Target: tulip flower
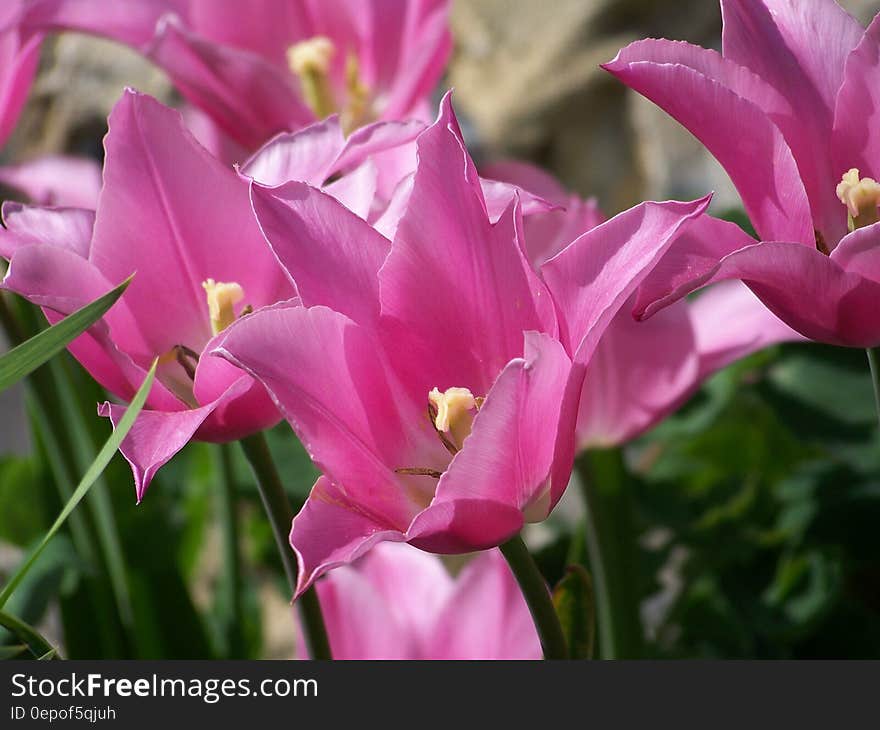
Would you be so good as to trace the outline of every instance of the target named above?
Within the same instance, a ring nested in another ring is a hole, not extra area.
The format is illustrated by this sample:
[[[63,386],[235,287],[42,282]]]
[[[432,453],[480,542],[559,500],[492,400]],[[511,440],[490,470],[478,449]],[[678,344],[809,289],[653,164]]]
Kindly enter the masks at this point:
[[[880,79],[880,22],[876,19],[866,31],[832,0],[722,0],[723,54],[684,43],[661,40],[638,41],[623,50],[604,68],[657,104],[688,128],[724,166],[737,188],[762,243],[748,236],[696,237],[691,247],[673,249],[664,267],[646,281],[638,299],[639,314],[646,315],[705,283],[731,278],[741,279],[781,319],[808,338],[845,346],[872,347],[880,344],[880,320],[875,316],[880,300],[880,275],[878,211],[880,188],[873,181],[880,173],[877,90]]]
[[[330,568],[353,561],[381,540],[406,541],[431,552],[450,553],[488,549],[516,535],[526,521],[542,521],[560,498],[570,476],[574,452],[574,427],[584,371],[607,325],[667,247],[703,213],[708,202],[643,204],[585,233],[536,271],[523,254],[521,206],[516,193],[503,211],[490,215],[483,187],[465,147],[447,95],[438,118],[417,140],[418,163],[391,241],[322,191],[298,181],[272,188],[251,182],[252,205],[267,241],[296,286],[303,305],[263,311],[235,323],[217,343],[216,352],[263,382],[322,472],[291,530],[291,541],[300,563],[299,592]]]
[[[401,544],[383,543],[352,565],[332,571],[316,583],[334,659],[411,659],[415,660],[490,659],[540,659],[542,655],[540,644],[526,604],[506,563],[498,551],[487,551],[475,556],[454,579],[439,558]],[[297,654],[306,653],[300,641]]]
[[[622,308],[605,331],[586,372],[577,423],[578,449],[616,447],[642,434],[681,406],[708,377],[736,360],[772,344],[803,339],[766,308],[745,285],[736,281],[718,283],[693,301],[679,300],[641,323],[633,319],[634,295]],[[525,247],[534,265],[539,266],[562,250],[581,233],[606,221],[594,199],[584,200],[566,190],[548,174],[525,163],[503,162],[484,167],[481,172],[488,177],[514,184],[557,206],[555,210],[536,213],[524,221]]]
[[[52,321],[69,313],[136,273],[126,293],[97,326],[70,344],[70,351],[100,384],[122,400],[131,399],[155,356],[160,358],[158,375],[147,404],[121,448],[133,469],[139,501],[156,470],[192,438],[209,441],[228,441],[274,424],[280,417],[262,386],[217,358],[202,357],[202,352],[225,327],[248,310],[293,298],[295,294],[269,251],[251,214],[247,188],[231,168],[224,167],[197,144],[184,127],[179,114],[140,94],[128,90],[111,113],[105,147],[104,186],[95,210],[31,208],[7,202],[2,209],[6,228],[0,236],[0,253],[11,261],[3,286],[42,307]],[[106,402],[99,411],[117,423],[125,408]]]
[[[252,150],[280,131],[294,131],[337,111],[348,132],[371,121],[400,119],[425,113],[426,100],[443,71],[452,45],[447,27],[448,0],[344,0],[335,3],[322,0],[132,0],[117,9],[103,0],[35,0],[24,24],[42,30],[77,30],[105,36],[131,45],[167,72],[185,98],[208,113],[230,137]]]

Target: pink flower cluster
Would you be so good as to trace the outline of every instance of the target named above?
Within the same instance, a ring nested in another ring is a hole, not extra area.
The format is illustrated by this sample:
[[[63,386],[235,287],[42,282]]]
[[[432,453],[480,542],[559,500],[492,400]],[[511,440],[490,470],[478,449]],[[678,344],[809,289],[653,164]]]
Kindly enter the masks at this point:
[[[0,10],[0,141],[8,137],[26,97],[43,35],[63,31],[91,32],[130,45],[165,71],[200,121],[127,89],[110,115],[100,192],[78,200],[34,195],[36,203],[65,203],[67,208],[4,203],[0,254],[11,262],[3,286],[39,306],[55,322],[135,273],[133,284],[100,323],[71,343],[70,352],[119,403],[130,399],[156,356],[161,364],[147,406],[120,449],[132,466],[139,501],[157,470],[190,440],[235,440],[287,419],[322,474],[291,528],[290,541],[299,561],[299,594],[317,581],[335,653],[340,656],[536,657],[541,653],[524,604],[496,550],[478,557],[454,582],[438,560],[388,540],[440,554],[490,550],[551,513],[568,483],[579,450],[622,444],[644,432],[685,402],[708,376],[748,353],[780,341],[806,339],[857,347],[880,345],[880,185],[869,176],[880,174],[880,20],[865,31],[831,0],[723,0],[724,53],[669,41],[644,40],[627,47],[605,68],[680,120],[720,160],[737,187],[760,240],[707,213],[710,197],[690,202],[647,202],[608,218],[537,168],[504,161],[476,169],[447,93],[435,115],[430,99],[450,51],[446,0],[131,0],[17,0]],[[87,189],[66,160],[3,173],[24,191]],[[98,411],[117,423],[125,406],[107,402]],[[684,296],[708,283],[713,286],[694,300]]]

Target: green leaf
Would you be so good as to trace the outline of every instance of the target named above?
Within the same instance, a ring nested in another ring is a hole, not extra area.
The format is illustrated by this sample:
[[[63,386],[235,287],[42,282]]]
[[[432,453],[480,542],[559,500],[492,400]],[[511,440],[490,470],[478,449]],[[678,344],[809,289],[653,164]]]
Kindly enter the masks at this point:
[[[94,460],[58,517],[36,549],[22,565],[0,593],[0,609],[4,606],[15,589],[28,572],[47,545],[101,474],[114,455],[120,444],[129,431],[144,405],[154,379],[158,360],[154,360],[150,370],[119,424]]]
[[[14,348],[0,358],[0,391],[4,390],[25,377],[61,351],[73,340],[87,329],[105,314],[121,296],[131,281],[130,277],[121,284],[106,294]]]
[[[10,456],[0,457],[0,540],[21,547],[28,546],[41,536],[50,518],[45,502],[45,478],[37,458]],[[22,498],[22,494],[28,494],[27,500]]]
[[[54,647],[33,627],[11,615],[3,611],[0,611],[0,625],[10,631],[17,639],[25,644],[35,657],[44,657],[47,653],[56,651]]]
[[[553,602],[569,647],[570,657],[574,659],[592,659],[594,654],[595,636],[595,600],[591,575],[582,565],[572,565],[567,568],[566,574],[553,590]]]

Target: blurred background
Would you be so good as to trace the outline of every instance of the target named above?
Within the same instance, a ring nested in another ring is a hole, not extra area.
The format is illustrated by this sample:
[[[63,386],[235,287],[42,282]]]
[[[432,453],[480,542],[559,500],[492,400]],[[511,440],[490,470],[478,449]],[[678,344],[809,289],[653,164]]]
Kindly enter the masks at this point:
[[[716,376],[683,411],[627,448],[639,549],[631,568],[639,577],[647,657],[879,657],[880,645],[880,441],[864,353],[809,345],[769,349]],[[119,457],[10,603],[9,611],[35,625],[69,657],[292,657],[290,611],[269,528],[262,519],[255,488],[235,444],[221,453],[203,444],[191,444],[161,472],[141,506],[136,506],[127,465]],[[519,158],[539,163],[584,197],[594,195],[609,215],[644,199],[695,198],[715,189],[714,212],[735,215],[739,200],[721,168],[673,121],[597,67],[626,43],[644,37],[669,37],[720,48],[720,15],[715,1],[694,0],[454,0],[452,22],[455,50],[445,84],[455,87],[455,102],[477,159]],[[75,453],[94,454],[110,428],[93,410],[104,396],[66,355],[49,365],[61,379],[35,376],[29,386],[0,395],[0,573],[8,574],[51,522],[83,467]],[[127,84],[173,104],[177,101],[165,76],[135,54],[108,42],[68,34],[46,44],[32,98],[0,160],[4,165],[51,153],[73,153],[100,159],[107,114]],[[551,520],[529,535],[549,578],[559,577],[582,527],[576,489]],[[302,501],[316,474],[285,424],[270,434],[292,498]],[[231,586],[226,579],[220,482],[228,484],[241,527],[243,583]],[[876,0],[845,0],[841,3],[866,24],[880,8]],[[69,458],[55,464],[45,457],[57,440]],[[248,620],[232,625],[229,617],[244,614]],[[36,316],[20,306],[22,318]]]

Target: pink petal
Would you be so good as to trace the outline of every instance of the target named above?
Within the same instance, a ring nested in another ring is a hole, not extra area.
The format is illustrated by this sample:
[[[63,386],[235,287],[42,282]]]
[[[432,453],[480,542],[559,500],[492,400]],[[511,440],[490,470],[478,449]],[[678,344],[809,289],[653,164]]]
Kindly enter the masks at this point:
[[[378,545],[356,564],[356,568],[386,601],[389,612],[402,631],[415,639],[416,648],[423,651],[429,637],[433,633],[437,616],[443,604],[453,596],[454,583],[442,560],[435,556],[421,551],[403,543],[386,542]]]
[[[386,364],[374,336],[341,314],[323,307],[263,310],[241,320],[229,328],[216,352],[264,383],[320,470],[342,489],[349,504],[375,520],[403,531],[419,508],[429,500],[434,484],[421,488],[419,480],[431,481],[426,477],[404,477],[393,472],[394,468],[414,466],[435,467],[441,446],[429,427],[422,402],[410,403]]]
[[[833,0],[722,0],[724,56],[741,65],[748,67],[792,100],[796,109],[795,97],[800,95],[802,101],[818,100],[822,108],[812,110],[812,114],[826,116],[833,111],[838,91],[843,81],[843,71],[847,57],[859,42],[864,32],[863,27]]]
[[[406,379],[420,399],[433,387],[468,387],[475,393],[487,393],[493,378],[511,359],[522,354],[522,331],[555,331],[553,312],[546,290],[525,259],[521,244],[521,216],[517,205],[510,207],[495,226],[489,222],[478,177],[457,133],[457,124],[447,95],[442,105],[440,119],[418,138],[419,162],[405,214],[398,224],[391,251],[379,275],[382,313],[388,342],[407,341],[408,347],[399,355],[400,369],[409,374]],[[438,342],[443,348],[443,358],[436,357]]]
[[[588,362],[604,331],[625,302],[681,233],[704,213],[709,203],[709,197],[690,203],[644,203],[620,214],[584,234],[542,267],[541,271],[553,295],[560,316],[563,341],[575,360],[583,364]]]
[[[668,41],[640,41],[622,50],[606,69],[669,113],[701,141],[725,168],[739,192],[749,216],[764,239],[801,241],[812,246],[815,242],[809,203],[797,164],[788,143],[774,120],[785,112],[779,108],[778,97],[757,77],[705,49]]]
[[[559,430],[572,430],[574,423],[560,423],[561,411],[571,373],[571,361],[558,341],[540,333],[526,333],[525,358],[512,361],[498,377],[475,420],[472,432],[441,478],[432,504],[414,520],[407,537],[417,545],[432,550],[467,551],[500,544],[522,527],[522,517],[514,519],[512,510],[529,513],[530,520],[543,519],[551,508],[551,479]],[[448,505],[479,505],[485,501],[482,529],[475,535],[473,531],[474,518],[463,507],[450,513]],[[432,513],[440,510],[440,520]],[[477,543],[468,542],[476,537]]]
[[[0,33],[0,147],[4,144],[15,127],[31,86],[38,65],[41,36],[35,35],[31,36],[22,34],[15,26]]]
[[[374,158],[384,152],[405,148],[412,160],[408,173],[416,169],[415,160],[416,146],[412,144],[427,127],[423,122],[417,120],[381,122],[362,126],[350,134],[336,162],[336,169],[356,167],[369,158]]]
[[[534,209],[524,222],[527,254],[534,267],[539,268],[583,233],[604,222],[606,218],[600,210],[595,199],[583,200],[569,193],[551,176],[539,168],[526,163],[507,161],[485,167],[481,172],[486,176],[514,184],[561,209],[545,210]],[[524,210],[524,215],[528,215],[528,211]]]
[[[499,551],[493,550],[478,554],[462,571],[456,579],[454,594],[447,600],[433,635],[432,647],[426,658],[455,660],[470,659],[541,659],[542,649],[528,607],[508,566]]]
[[[273,426],[281,420],[281,416],[272,398],[263,386],[256,381],[249,378],[249,387],[241,389],[234,398],[227,397],[226,393],[235,382],[242,378],[242,371],[226,360],[210,355],[218,348],[222,346],[228,333],[228,328],[212,338],[204,348],[204,356],[199,358],[192,387],[193,396],[199,405],[214,404],[214,409],[195,435],[200,440],[222,443],[238,439]],[[301,306],[299,299],[294,298],[257,310],[261,311]]]
[[[332,197],[304,183],[291,182],[277,188],[266,188],[255,183],[250,187],[253,208],[266,240],[298,289],[305,306],[325,305],[363,324],[375,323],[379,313],[379,286],[377,274],[387,255],[390,243]]]
[[[373,227],[386,238],[393,241],[396,236],[397,228],[408,207],[410,197],[412,193],[414,177],[413,173],[402,178],[391,195],[387,206],[375,220],[371,220]]]
[[[215,44],[191,33],[174,22],[164,22],[155,39],[146,52],[147,56],[169,74],[175,85],[188,100],[207,111],[227,134],[246,147],[254,149],[278,132],[304,126],[314,121],[314,116],[298,96],[289,72],[250,52]]]
[[[146,490],[157,471],[193,438],[194,434],[222,401],[234,399],[247,390],[251,383],[249,378],[240,377],[219,400],[199,408],[174,411],[162,411],[146,410],[141,412],[120,446],[120,451],[132,467],[138,503],[142,500]],[[98,409],[98,414],[110,418],[115,430],[127,407],[105,402]]]
[[[349,509],[345,503],[346,495],[335,487],[326,476],[321,476],[316,482],[304,507],[294,519],[290,534],[290,543],[297,556],[299,568],[296,596],[300,595],[319,577],[331,569],[350,563],[366,553],[375,545],[385,540],[400,541],[404,539],[402,533],[390,525],[384,524],[361,512]]]
[[[539,197],[524,189],[506,182],[481,178],[480,183],[489,219],[492,223],[496,223],[515,200],[519,201],[523,216],[530,216],[554,210],[556,206],[552,203]]]
[[[150,347],[142,355],[147,361],[181,343],[199,352],[211,335],[206,296],[201,283],[209,278],[240,283],[245,293],[245,303],[258,307],[291,297],[292,291],[252,216],[246,183],[202,149],[184,126],[180,115],[146,96],[128,90],[111,114],[104,170],[105,183],[99,202],[90,259],[110,280],[123,279],[136,270],[137,275],[126,293],[126,300]]]
[[[696,385],[700,362],[687,302],[679,301],[644,322],[637,322],[632,318],[629,306],[624,306],[615,317],[605,332],[588,366],[580,403],[577,426],[578,449],[614,447],[630,440],[667,416]]]
[[[452,41],[448,26],[449,1],[445,0],[428,0],[418,3],[407,3],[406,28],[400,37],[404,45],[397,59],[380,60],[381,67],[396,70],[393,81],[387,81],[389,88],[386,105],[382,111],[383,119],[394,119],[416,116],[420,104],[433,90],[443,74],[452,49]],[[388,25],[388,12],[382,3],[378,3],[372,16],[375,36],[372,48],[381,51],[391,36],[396,35],[393,28],[389,34],[384,26]],[[387,78],[389,74],[387,69],[383,75]]]
[[[858,229],[844,238],[832,253],[830,258],[842,268],[848,272],[857,274],[869,280],[880,283],[880,223]]]
[[[693,301],[689,302],[688,307],[696,338],[696,345],[700,361],[699,382],[737,360],[766,347],[783,342],[800,341],[804,338],[778,319],[745,285],[738,281],[727,281],[711,286]]]
[[[23,23],[28,28],[54,32],[73,31],[96,34],[136,47],[146,44],[153,36],[157,22],[164,13],[183,9],[188,0],[138,0],[134,2],[120,3],[103,0],[30,0]]]
[[[679,236],[667,252],[641,283],[632,314],[642,319],[652,316],[654,312],[699,288],[714,275],[718,262],[729,254],[755,244],[755,240],[736,224],[704,215],[690,224]]]
[[[401,180],[412,173],[416,168],[416,138],[425,130],[425,123],[416,120],[379,122],[359,128],[350,135],[335,165],[337,170],[349,169],[357,166],[369,158],[377,168],[377,194],[383,200],[388,201]]]
[[[378,171],[371,160],[367,160],[357,168],[343,175],[338,179],[324,186],[324,191],[337,200],[347,209],[363,220],[367,220],[374,206],[376,199],[378,180]]]
[[[75,208],[50,209],[29,206],[6,200],[2,206],[3,227],[0,231],[0,255],[9,260],[17,249],[27,245],[44,244],[67,248],[85,259],[88,257],[95,217],[94,211]]]
[[[359,569],[361,565],[378,553],[384,545],[378,545],[353,566],[343,565],[333,570],[316,584],[332,655],[334,660],[399,660],[421,658],[416,638],[408,633],[405,626],[398,625],[392,612],[393,605]]]
[[[311,22],[306,4],[287,0],[248,0],[245,8],[240,0],[187,0],[189,25],[198,34],[214,42],[248,50],[263,56],[276,65],[283,66],[286,62],[286,50],[293,42],[312,35]]]
[[[814,221],[831,248],[846,232],[846,216],[835,194],[835,187],[845,169],[839,170],[832,165],[830,140],[838,91],[842,84],[846,58],[859,42],[864,32],[863,28],[833,0],[798,2],[791,0],[724,0],[721,5],[724,20],[723,45],[725,57],[749,68],[768,82],[790,101],[793,114],[784,132],[797,161],[811,202]],[[779,230],[770,236],[761,231],[764,238],[793,240]]]
[[[0,182],[26,194],[31,201],[39,205],[95,209],[102,184],[101,166],[91,159],[59,156],[45,156],[19,165],[0,167]]]
[[[855,273],[844,270],[837,261],[815,250],[798,244],[765,241],[737,251],[723,259],[707,278],[707,282],[728,279],[742,279],[771,311],[793,329],[808,338],[826,343],[855,347],[872,347],[880,343],[880,325],[874,313],[880,292],[880,284]]]
[[[433,553],[454,554],[485,550],[495,547],[519,532],[524,524],[522,512],[515,507],[487,498],[480,498],[448,500],[438,503],[425,510],[416,517],[406,535],[407,542],[419,548]]]
[[[242,173],[267,187],[277,186],[289,181],[303,181],[319,188],[334,170],[334,166],[346,144],[337,114],[312,124],[294,133],[282,133],[267,143],[242,166]]]
[[[236,142],[204,111],[190,104],[184,104],[180,109],[183,118],[187,127],[200,144],[225,165],[231,166],[240,164],[248,159],[249,155],[245,148]]]
[[[35,244],[16,249],[2,288],[18,293],[44,309],[50,321],[54,322],[108,292],[118,282],[112,283],[84,258],[69,248],[59,245]],[[129,309],[124,295],[99,322],[71,343],[67,348],[101,385],[122,398],[131,399],[146,375],[146,370],[121,351],[116,344],[122,338],[135,345],[142,340]],[[150,407],[175,410],[185,406],[156,380],[147,401]]]
[[[454,584],[440,559],[403,544],[387,542],[377,545],[353,565],[338,567],[316,584],[334,659],[415,659],[432,658],[430,648],[437,616],[453,593]]]
[[[863,177],[880,177],[880,114],[878,107],[880,99],[880,18],[875,18],[863,36],[860,43],[847,59],[845,69],[845,76],[836,101],[832,141],[834,170],[838,177],[851,168],[858,168]]]

